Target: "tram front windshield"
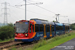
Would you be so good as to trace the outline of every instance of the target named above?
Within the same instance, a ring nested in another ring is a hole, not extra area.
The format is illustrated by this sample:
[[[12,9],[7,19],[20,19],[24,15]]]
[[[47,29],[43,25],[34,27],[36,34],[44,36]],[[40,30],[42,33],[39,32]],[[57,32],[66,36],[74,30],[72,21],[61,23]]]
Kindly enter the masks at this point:
[[[28,30],[29,22],[20,22],[22,23],[19,22],[15,24],[17,34],[18,33],[28,33]]]

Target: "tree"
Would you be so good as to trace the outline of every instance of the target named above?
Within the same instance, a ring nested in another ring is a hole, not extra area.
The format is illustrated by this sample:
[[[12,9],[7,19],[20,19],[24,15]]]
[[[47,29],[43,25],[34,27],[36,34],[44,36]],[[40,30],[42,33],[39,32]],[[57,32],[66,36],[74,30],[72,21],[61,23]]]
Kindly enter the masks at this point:
[[[10,23],[7,25],[13,27],[15,26],[11,23]]]
[[[6,39],[11,38],[14,36],[14,28],[13,24],[7,24],[9,25],[0,27],[0,39],[2,40]]]
[[[75,30],[75,23],[74,23],[70,25],[70,28],[73,30]]]

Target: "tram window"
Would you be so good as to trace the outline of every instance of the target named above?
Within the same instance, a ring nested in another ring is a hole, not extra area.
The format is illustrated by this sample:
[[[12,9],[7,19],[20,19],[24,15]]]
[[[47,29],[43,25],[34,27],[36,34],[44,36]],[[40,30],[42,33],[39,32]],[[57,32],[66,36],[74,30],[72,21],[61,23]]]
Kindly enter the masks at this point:
[[[68,31],[68,27],[67,25],[67,29]]]
[[[67,25],[67,29],[68,31],[68,27]]]
[[[43,25],[40,25],[40,31],[43,31]]]
[[[59,28],[60,27],[56,26],[56,30],[59,30]]]
[[[66,30],[68,30],[67,27],[66,25]]]
[[[54,31],[54,26],[51,27],[52,31]]]
[[[37,24],[35,24],[35,32],[39,32],[39,25]]]
[[[30,34],[31,32],[31,25],[30,27]]]
[[[69,26],[67,26],[67,30],[69,30]]]
[[[56,30],[63,30],[63,26],[56,26]]]
[[[67,30],[67,26],[65,26],[65,30]]]
[[[32,25],[33,29],[33,33],[34,31],[34,25]],[[30,28],[30,34],[32,30],[31,29],[31,25]]]
[[[68,27],[67,25],[67,29],[68,31]]]
[[[34,24],[33,26],[33,33],[34,31]]]
[[[50,32],[50,26],[48,25],[46,25],[47,29],[45,30],[48,32]]]
[[[69,27],[68,25],[68,29],[69,31]]]
[[[60,30],[63,30],[63,26],[60,26]]]

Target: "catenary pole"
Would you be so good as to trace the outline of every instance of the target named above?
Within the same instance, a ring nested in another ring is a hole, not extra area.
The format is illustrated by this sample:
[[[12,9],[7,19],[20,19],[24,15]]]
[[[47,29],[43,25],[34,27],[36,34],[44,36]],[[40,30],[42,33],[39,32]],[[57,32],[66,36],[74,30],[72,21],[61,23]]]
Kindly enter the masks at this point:
[[[26,13],[27,15],[26,10],[26,0],[25,1],[25,21],[26,19]]]

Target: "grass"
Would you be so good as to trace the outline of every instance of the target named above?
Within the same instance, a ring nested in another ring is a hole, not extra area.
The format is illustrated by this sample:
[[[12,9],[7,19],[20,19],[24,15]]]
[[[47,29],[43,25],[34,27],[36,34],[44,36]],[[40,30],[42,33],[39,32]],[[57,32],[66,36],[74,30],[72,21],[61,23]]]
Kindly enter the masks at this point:
[[[9,38],[11,39],[0,40],[0,43],[4,42],[8,42],[9,41],[14,40],[14,38]]]
[[[14,47],[10,49],[8,50],[16,50],[16,48]]]

